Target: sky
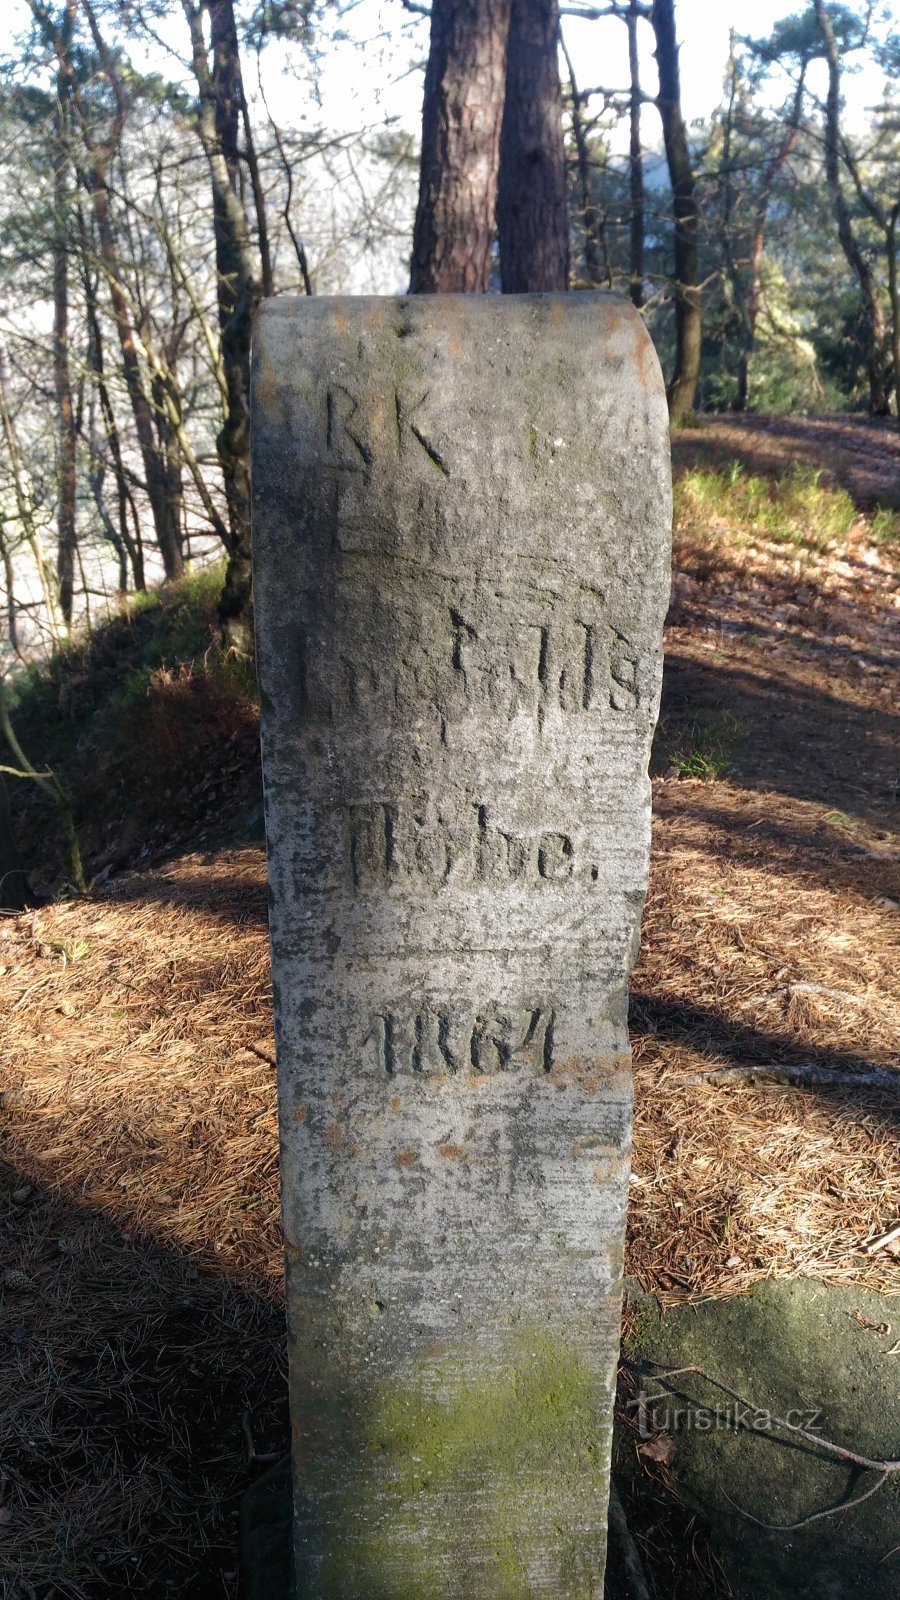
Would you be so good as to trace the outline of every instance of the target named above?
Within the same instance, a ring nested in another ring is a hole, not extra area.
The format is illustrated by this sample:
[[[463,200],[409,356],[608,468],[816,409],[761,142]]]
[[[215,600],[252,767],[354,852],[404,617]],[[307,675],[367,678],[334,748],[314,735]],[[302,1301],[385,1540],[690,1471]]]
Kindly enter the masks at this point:
[[[421,60],[427,45],[427,22],[415,25],[397,0],[357,0],[345,25],[352,38],[334,47],[322,77],[322,92],[326,106],[339,107],[352,124],[369,124],[380,116],[397,117],[402,126],[417,130],[421,112],[422,72],[408,70],[412,46],[416,43]],[[721,99],[731,31],[764,38],[778,19],[805,8],[802,0],[676,0],[676,20],[681,48],[682,102],[689,123],[709,116]],[[628,80],[627,32],[615,18],[592,21],[565,16],[563,28],[580,86],[626,87]],[[868,121],[867,110],[882,98],[883,82],[877,67],[858,73],[848,59],[844,85],[849,127],[862,130]],[[652,31],[647,23],[639,29],[643,79],[648,92],[655,92],[656,80]],[[296,105],[296,87],[289,82],[273,89],[275,104]],[[809,80],[813,92],[825,93],[824,62],[814,65]],[[787,97],[785,79],[771,90],[776,103]],[[652,140],[659,132],[648,115],[647,138]],[[277,78],[276,51],[268,69]],[[563,0],[563,8],[576,6],[580,0]],[[628,141],[623,122],[621,139]]]
[[[294,53],[278,44],[268,47],[262,58],[266,95],[275,118],[287,128],[307,122],[345,129],[370,125],[387,119],[416,132],[421,112],[422,72],[409,64],[415,55],[421,63],[427,44],[427,22],[414,20],[398,0],[353,0],[331,24],[332,33],[344,32],[344,40],[334,39],[326,53],[320,81],[322,104],[317,106],[310,91],[298,93],[298,74]],[[803,7],[802,0],[676,0],[676,18],[681,48],[683,107],[689,122],[709,116],[720,100],[731,29],[764,37],[778,18]],[[582,86],[626,87],[628,77],[626,29],[615,19],[587,21],[567,16],[564,23],[568,46]],[[881,98],[882,84],[878,70],[871,66],[866,72],[845,74],[849,126],[863,128],[867,109]],[[163,32],[174,48],[169,59],[156,49],[144,64],[175,77],[178,53],[185,54],[185,25],[178,0],[172,0],[170,22]],[[0,47],[9,48],[16,33],[28,25],[28,0],[1,0]],[[646,23],[640,30],[644,80],[649,92],[655,88],[652,32]],[[816,67],[810,81],[814,90],[822,87]],[[245,62],[245,76],[252,83],[254,67]],[[564,0],[564,5],[590,4],[590,0]],[[654,139],[652,120],[648,117],[647,137]]]

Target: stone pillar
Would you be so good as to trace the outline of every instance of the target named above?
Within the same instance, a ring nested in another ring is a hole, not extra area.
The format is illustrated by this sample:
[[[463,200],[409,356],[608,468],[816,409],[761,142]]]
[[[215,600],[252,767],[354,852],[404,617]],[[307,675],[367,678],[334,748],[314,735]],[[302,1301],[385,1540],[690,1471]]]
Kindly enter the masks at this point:
[[[601,1596],[631,1117],[626,995],[647,876],[650,814],[647,764],[660,687],[662,622],[669,590],[670,478],[666,402],[657,360],[641,321],[626,302],[602,295],[275,301],[263,307],[254,350],[255,575],[278,1050],[289,1319],[298,1592],[306,1600],[570,1600]]]

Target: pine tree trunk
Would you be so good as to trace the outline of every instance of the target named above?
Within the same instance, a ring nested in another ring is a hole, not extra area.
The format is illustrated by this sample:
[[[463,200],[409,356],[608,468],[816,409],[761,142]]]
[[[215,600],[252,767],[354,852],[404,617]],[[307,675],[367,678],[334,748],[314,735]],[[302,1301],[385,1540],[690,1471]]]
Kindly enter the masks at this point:
[[[228,513],[228,565],[218,613],[226,642],[249,655],[253,650],[250,496],[250,357],[253,322],[261,294],[246,216],[239,192],[239,128],[244,96],[233,0],[207,0],[211,29],[212,69],[206,49],[200,11],[188,0],[182,2],[191,32],[193,65],[199,92],[199,133],[211,172],[221,352],[227,395],[223,425],[217,437],[217,450],[223,478]]]
[[[628,32],[630,81],[629,126],[630,246],[630,295],[635,308],[640,309],[644,302],[645,251],[645,188],[642,149],[641,124],[642,97],[638,49],[637,27],[639,16],[637,0],[633,0],[626,18]]]
[[[676,345],[675,367],[668,391],[671,422],[677,427],[694,409],[700,371],[702,336],[702,319],[699,262],[699,210],[686,127],[681,106],[679,55],[674,12],[674,0],[653,0],[651,20],[655,35],[659,83],[658,108],[661,116],[673,200]]]
[[[167,580],[175,580],[183,576],[184,566],[176,507],[169,501],[167,472],[155,439],[152,408],[145,392],[128,300],[123,288],[123,281],[109,211],[108,190],[104,171],[95,161],[92,166],[91,195],[122,359],[122,369],[136,428],[156,538]]]
[[[127,479],[117,423],[106,379],[103,341],[95,294],[87,261],[84,222],[79,215],[82,258],[82,275],[88,330],[88,366],[94,375],[107,442],[111,456],[116,484],[119,521],[118,536],[128,555],[135,591],[145,591],[147,587],[139,518],[134,515],[134,535],[130,530],[128,518],[129,509],[134,510]]]
[[[559,0],[513,0],[508,43],[505,101],[501,132],[497,217],[500,254],[501,287],[505,294],[567,290],[569,275],[569,235],[565,157],[562,123],[562,102],[558,60]]]
[[[610,289],[612,285],[611,265],[601,215],[593,196],[588,129],[585,115],[589,102],[589,95],[580,91],[571,55],[561,32],[560,45],[566,64],[568,76],[572,134],[574,144],[583,235],[583,250],[585,275],[589,284],[598,285],[605,279]]]
[[[74,0],[69,0],[62,23],[64,48],[59,61],[53,122],[54,162],[53,273],[54,309],[53,355],[54,382],[57,407],[58,472],[57,537],[57,572],[60,607],[66,626],[71,624],[73,611],[76,532],[76,444],[69,357],[69,244],[67,223],[70,180],[69,119],[72,30],[74,25]]]
[[[486,292],[489,282],[494,234],[508,36],[512,0],[432,0],[429,56],[425,80],[419,197],[414,230],[410,293]]]
[[[825,167],[830,199],[843,252],[859,284],[865,314],[867,338],[866,360],[870,394],[870,409],[874,415],[888,415],[890,408],[885,366],[886,327],[877,281],[871,265],[857,238],[840,180],[840,90],[841,68],[839,49],[825,0],[813,0],[824,46],[829,75],[825,125]]]
[[[762,264],[765,247],[768,210],[775,181],[793,151],[798,139],[804,99],[807,64],[803,61],[791,112],[779,147],[765,171],[760,198],[756,210],[750,257],[749,285],[744,316],[744,341],[739,364],[738,391],[734,411],[745,412],[749,406],[751,365],[755,345],[756,331],[761,303],[762,281]]]

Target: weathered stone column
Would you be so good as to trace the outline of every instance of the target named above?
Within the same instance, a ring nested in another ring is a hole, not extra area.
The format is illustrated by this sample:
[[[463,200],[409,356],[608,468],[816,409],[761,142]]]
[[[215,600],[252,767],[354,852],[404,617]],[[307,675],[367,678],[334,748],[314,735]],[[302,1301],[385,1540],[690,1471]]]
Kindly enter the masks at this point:
[[[254,407],[255,576],[278,1040],[299,1595],[320,1600],[502,1600],[601,1596],[631,1111],[625,992],[646,884],[650,814],[647,762],[660,689],[661,631],[669,584],[670,479],[666,404],[657,360],[638,315],[612,296],[279,300],[264,306],[256,339]]]

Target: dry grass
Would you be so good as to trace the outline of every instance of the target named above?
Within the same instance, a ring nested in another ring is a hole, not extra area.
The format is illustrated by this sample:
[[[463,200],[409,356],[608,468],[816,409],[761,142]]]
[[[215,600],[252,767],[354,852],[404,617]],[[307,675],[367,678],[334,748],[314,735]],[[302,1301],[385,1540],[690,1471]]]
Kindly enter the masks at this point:
[[[0,1227],[0,1595],[6,1600],[129,1595],[236,1596],[236,1520],[238,1500],[251,1478],[243,1446],[246,1413],[259,1452],[285,1449],[285,1389],[276,1121],[263,863],[258,850],[216,859],[185,858],[170,879],[162,872],[119,882],[106,896],[0,922],[0,964],[4,1017],[0,1057]]]
[[[277,1135],[264,869],[261,851],[248,850],[217,856],[213,865],[188,855],[173,870],[120,880],[103,899],[58,905],[0,926],[7,1005],[1,1057],[6,1157],[80,1204],[114,1216],[125,1228],[188,1253],[199,1263],[223,1270],[243,1286],[278,1296],[281,1278]]]
[[[900,1294],[900,1266],[887,1251],[868,1258],[859,1248],[900,1210],[900,1070],[893,1094],[854,1085],[854,1070],[873,1063],[890,1069],[900,1063],[900,993],[897,982],[898,910],[878,903],[896,892],[894,863],[852,854],[821,806],[716,784],[714,821],[710,816],[708,785],[660,783],[653,869],[641,960],[633,984],[637,1121],[630,1212],[630,1269],[667,1304],[697,1296],[737,1294],[769,1274],[808,1275]],[[717,1066],[795,1063],[829,1064],[846,1074],[845,1082],[826,1088],[705,1084],[680,1087],[680,1079]]]

